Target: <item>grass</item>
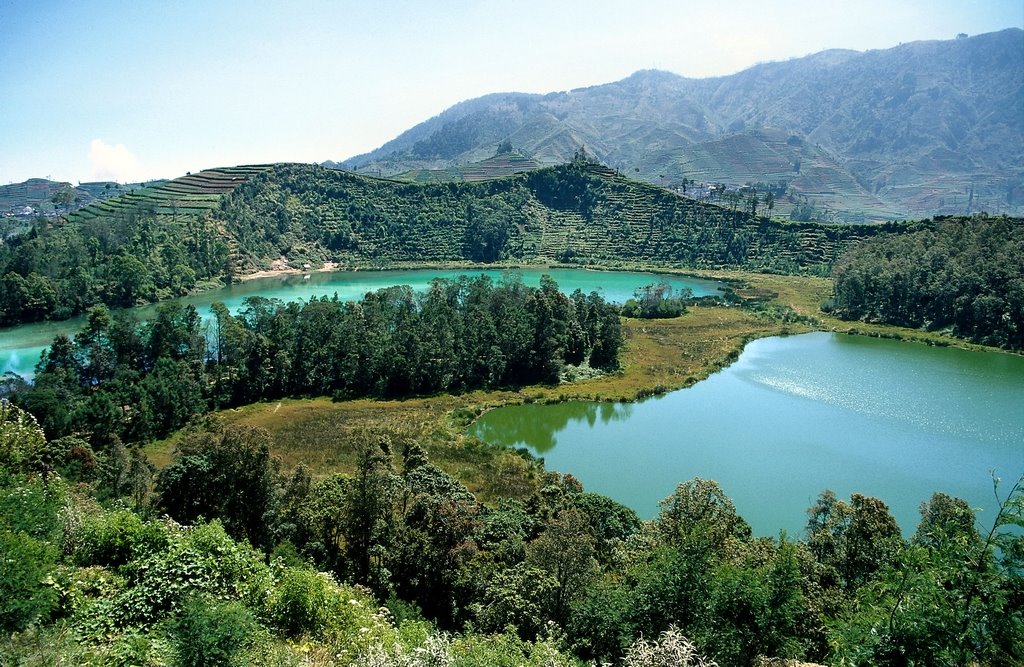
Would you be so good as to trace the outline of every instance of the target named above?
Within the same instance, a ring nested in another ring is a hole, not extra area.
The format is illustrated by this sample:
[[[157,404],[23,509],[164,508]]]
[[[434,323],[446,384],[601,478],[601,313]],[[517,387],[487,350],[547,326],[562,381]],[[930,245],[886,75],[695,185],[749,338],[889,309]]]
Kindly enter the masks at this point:
[[[367,432],[384,433],[392,438],[397,467],[402,439],[413,439],[426,446],[432,462],[460,480],[485,503],[501,497],[527,497],[543,479],[543,466],[526,455],[486,444],[465,435],[466,428],[477,416],[490,409],[513,404],[575,400],[630,400],[691,386],[737,359],[747,341],[766,336],[794,334],[817,330],[855,333],[969,348],[984,349],[937,333],[838,320],[820,312],[819,304],[831,295],[831,281],[819,278],[726,271],[703,274],[708,277],[743,283],[751,293],[776,294],[760,310],[719,306],[694,306],[681,318],[662,320],[623,319],[624,344],[621,371],[570,384],[525,387],[519,390],[481,392],[386,401],[363,399],[335,403],[326,398],[281,400],[222,411],[215,416],[227,424],[243,424],[267,428],[276,444],[273,452],[287,471],[302,462],[317,477],[354,470],[356,447]],[[145,453],[160,468],[170,463],[177,436],[150,445]],[[795,322],[787,313],[798,315]]]
[[[272,434],[275,445],[273,453],[286,472],[302,462],[316,478],[336,472],[349,473],[354,472],[356,451],[361,440],[371,434],[385,434],[392,439],[396,469],[400,464],[402,440],[416,440],[427,448],[432,462],[456,477],[483,500],[530,495],[540,475],[541,467],[537,463],[510,451],[498,449],[462,435],[466,421],[452,416],[484,400],[500,399],[502,392],[492,392],[486,395],[470,394],[459,396],[443,395],[397,401],[376,401],[368,399],[334,402],[326,398],[294,399],[254,404],[217,413],[214,417],[225,424],[242,424],[264,428]],[[152,444],[145,449],[149,460],[159,468],[171,463],[174,449],[180,433]],[[511,393],[504,393],[505,401],[515,402]]]

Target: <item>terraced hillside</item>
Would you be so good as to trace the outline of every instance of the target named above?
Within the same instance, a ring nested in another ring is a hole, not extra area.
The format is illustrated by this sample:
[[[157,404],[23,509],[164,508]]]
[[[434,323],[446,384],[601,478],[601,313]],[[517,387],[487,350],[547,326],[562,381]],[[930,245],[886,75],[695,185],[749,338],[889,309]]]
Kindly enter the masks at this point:
[[[404,172],[391,177],[396,180],[420,183],[426,183],[452,181],[478,181],[495,179],[536,170],[542,166],[539,162],[518,152],[511,151],[498,154],[488,159],[460,166],[454,166],[443,169],[420,169]]]
[[[165,181],[153,181],[146,184],[140,183],[130,183],[124,184],[108,181],[85,182],[74,186],[67,182],[61,182],[38,178],[33,178],[20,183],[0,186],[0,215],[10,215],[22,217],[41,215],[51,216],[76,210],[94,202],[115,197],[140,188],[159,185]],[[70,194],[64,203],[54,203],[54,195],[66,190]]]
[[[894,226],[834,226],[777,222],[694,200],[648,184],[626,178],[613,169],[591,162],[577,162],[490,181],[408,184],[307,165],[281,165],[259,175],[227,196],[216,216],[219,225],[238,242],[241,265],[255,265],[280,256],[293,265],[337,262],[345,267],[383,267],[406,263],[479,261],[562,262],[610,265],[639,262],[695,268],[734,267],[762,270],[824,274],[847,248],[880,232],[900,229]]]
[[[147,210],[159,215],[199,215],[217,207],[223,194],[228,193],[251,177],[268,169],[270,165],[249,165],[206,170],[132,191],[121,196],[101,201],[73,212],[66,217],[69,223],[122,214],[130,211]]]
[[[120,307],[160,300],[219,285],[236,273],[237,243],[212,217],[223,196],[270,166],[260,165],[208,170],[133,191],[85,206],[60,218],[34,222],[29,233],[18,233],[0,244],[0,325],[47,319],[63,319],[82,312],[98,302]]]

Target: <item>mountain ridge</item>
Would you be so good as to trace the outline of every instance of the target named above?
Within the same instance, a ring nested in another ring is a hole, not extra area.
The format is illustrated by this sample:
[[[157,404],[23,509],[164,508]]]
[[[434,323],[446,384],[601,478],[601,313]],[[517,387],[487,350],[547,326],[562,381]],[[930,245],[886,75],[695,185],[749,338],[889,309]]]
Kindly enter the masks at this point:
[[[641,70],[619,81],[547,94],[498,93],[463,101],[406,131],[374,151],[329,165],[390,175],[417,169],[441,169],[486,159],[503,140],[544,165],[567,161],[582,146],[603,162],[655,184],[677,186],[683,178],[738,187],[747,183],[787,181],[787,196],[779,202],[779,214],[790,215],[802,206],[815,210],[817,219],[851,222],[978,212],[1021,214],[1024,210],[1024,140],[1019,119],[1024,117],[1024,31],[1012,28],[962,39],[912,42],[891,48],[861,52],[835,49],[785,61],[758,64],[733,75],[701,79],[688,78],[659,70]]]

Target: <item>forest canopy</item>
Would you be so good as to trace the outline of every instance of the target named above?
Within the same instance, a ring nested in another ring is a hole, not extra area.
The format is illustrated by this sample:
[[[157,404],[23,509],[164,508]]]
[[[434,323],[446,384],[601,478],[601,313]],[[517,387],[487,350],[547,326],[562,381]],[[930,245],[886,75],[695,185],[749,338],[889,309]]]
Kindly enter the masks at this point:
[[[935,330],[948,330],[954,335],[979,343],[1013,349],[1024,348],[1024,220],[1003,218],[977,218],[942,221],[907,234],[882,236],[871,239],[854,249],[839,262],[834,270],[834,313],[844,318]]]
[[[126,442],[141,442],[167,434],[208,410],[285,397],[310,396],[394,398],[542,383],[557,383],[565,364],[608,370],[616,367],[622,338],[618,309],[596,293],[564,295],[549,276],[542,277],[540,288],[527,287],[513,277],[497,285],[487,276],[436,281],[420,295],[403,285],[368,293],[357,303],[324,297],[298,304],[251,296],[236,316],[216,302],[208,326],[193,307],[174,302],[159,305],[154,319],[139,324],[128,310],[113,315],[103,306],[90,309],[84,329],[73,338],[58,336],[42,357],[32,385],[16,386],[11,399],[34,414],[50,437],[81,433],[99,447],[116,438]]]

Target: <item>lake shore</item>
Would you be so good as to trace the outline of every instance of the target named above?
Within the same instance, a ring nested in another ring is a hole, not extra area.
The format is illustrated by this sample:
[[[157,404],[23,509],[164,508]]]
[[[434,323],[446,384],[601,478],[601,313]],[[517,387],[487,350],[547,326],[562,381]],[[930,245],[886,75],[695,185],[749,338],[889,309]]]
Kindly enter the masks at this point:
[[[778,295],[764,305],[788,308],[806,320],[786,323],[777,311],[718,306],[694,306],[681,318],[661,320],[623,319],[624,347],[619,371],[580,381],[551,386],[538,385],[507,390],[477,391],[464,394],[409,398],[401,401],[352,400],[335,402],[328,398],[291,399],[255,404],[217,413],[220,420],[266,428],[276,442],[273,453],[287,467],[303,462],[315,477],[354,470],[357,435],[363,430],[380,430],[430,443],[430,458],[485,501],[505,496],[527,497],[543,477],[535,466],[512,451],[476,444],[464,434],[470,423],[489,410],[507,405],[569,401],[632,401],[694,385],[735,361],[749,342],[764,337],[822,331],[895,338],[928,344],[997,351],[936,333],[858,322],[844,322],[821,313],[818,305],[832,293],[829,279],[715,270],[686,273],[710,279],[724,279]],[[170,463],[175,437],[146,446],[148,459],[160,467]]]
[[[275,260],[271,265],[271,269],[258,271],[253,273],[235,276],[241,282],[247,282],[253,280],[264,278],[270,278],[291,275],[305,275],[315,273],[330,272],[339,270],[339,264],[335,262],[324,262],[323,266],[319,268],[300,268],[290,267],[280,260]]]

